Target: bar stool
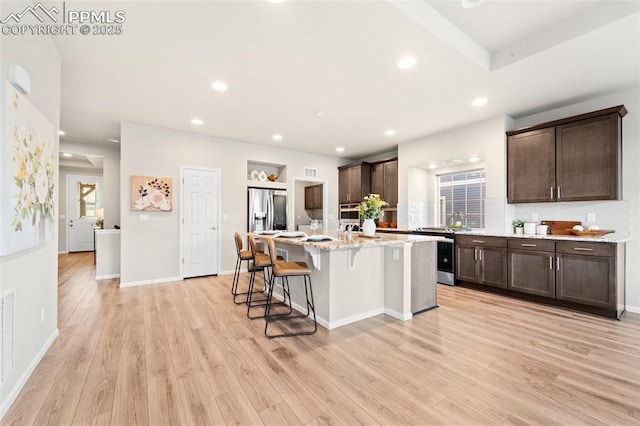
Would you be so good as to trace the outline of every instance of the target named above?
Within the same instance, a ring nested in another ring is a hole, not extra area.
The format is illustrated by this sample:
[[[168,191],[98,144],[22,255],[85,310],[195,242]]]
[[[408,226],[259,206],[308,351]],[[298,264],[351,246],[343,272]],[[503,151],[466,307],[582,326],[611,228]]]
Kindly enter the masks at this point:
[[[234,237],[237,254],[237,259],[235,268],[233,282],[231,292],[234,297],[234,303],[237,304],[246,303],[246,299],[241,301],[237,301],[237,296],[248,295],[248,292],[238,292],[238,287],[242,262],[245,261],[247,262],[247,269],[249,269],[250,261],[254,260],[251,250],[244,250],[242,237],[240,233],[234,232]],[[266,287],[259,291],[255,291],[255,293],[260,293],[265,291]]]
[[[278,263],[285,259],[277,255],[274,248],[274,261],[271,260],[271,256],[259,251],[255,238],[251,233],[248,237],[249,246],[253,261],[253,267],[251,274],[246,302],[247,306],[247,317],[253,319],[264,318],[264,314],[256,316],[251,316],[251,309],[255,307],[265,307],[265,313],[268,300],[268,298],[254,299],[252,295],[263,292],[268,289],[272,282],[273,268],[273,264]],[[256,275],[256,271],[262,268],[264,286],[262,291],[253,291]],[[287,295],[289,299],[288,309],[290,314],[292,311],[288,289],[284,292],[285,300],[277,303],[286,305]],[[268,241],[273,242],[270,238]]]
[[[267,298],[267,305],[265,311],[265,324],[264,335],[270,338],[314,334],[317,330],[317,323],[310,275],[312,270],[305,262],[291,262],[277,261],[275,245],[273,240],[269,238],[268,243],[270,262],[272,266],[272,278],[269,287],[269,294]],[[275,286],[277,278],[281,278],[284,298],[289,297],[289,302],[290,309],[292,304],[289,290],[289,277],[303,277],[304,281],[307,310],[307,314],[291,315],[291,309],[285,314],[271,314],[273,290]],[[268,335],[268,329],[269,323],[280,320],[286,320],[299,319],[309,317],[312,310],[314,326],[312,331],[304,331],[274,335]]]

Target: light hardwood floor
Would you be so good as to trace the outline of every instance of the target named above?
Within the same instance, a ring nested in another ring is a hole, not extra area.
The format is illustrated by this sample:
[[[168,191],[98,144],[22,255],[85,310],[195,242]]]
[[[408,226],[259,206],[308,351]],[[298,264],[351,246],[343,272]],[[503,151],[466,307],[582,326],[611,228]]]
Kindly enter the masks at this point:
[[[404,322],[381,316],[329,331],[321,327],[315,335],[270,340],[263,337],[263,320],[248,321],[244,307],[232,304],[230,294],[231,276],[199,278],[175,283],[120,289],[116,280],[95,281],[92,253],[60,255],[59,288],[59,324],[60,334],[3,420],[2,425],[97,425],[348,424],[545,424],[640,424],[640,315],[628,314],[622,322],[456,287],[438,286],[440,308]]]

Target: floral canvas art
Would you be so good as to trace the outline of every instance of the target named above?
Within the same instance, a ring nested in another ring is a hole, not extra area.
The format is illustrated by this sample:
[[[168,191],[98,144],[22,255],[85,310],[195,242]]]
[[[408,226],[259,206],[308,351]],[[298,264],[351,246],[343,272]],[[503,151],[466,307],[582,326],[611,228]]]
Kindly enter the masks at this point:
[[[142,176],[132,176],[131,181],[131,201],[132,199],[131,209],[135,211],[172,211],[172,206],[173,189],[171,178],[150,177]]]
[[[0,147],[0,187],[2,191],[2,201],[0,209],[0,255],[6,255],[34,247],[53,240],[55,211],[54,198],[56,163],[56,150],[54,140],[54,126],[29,102],[28,98],[21,94],[7,81],[2,81],[2,119],[3,129]]]

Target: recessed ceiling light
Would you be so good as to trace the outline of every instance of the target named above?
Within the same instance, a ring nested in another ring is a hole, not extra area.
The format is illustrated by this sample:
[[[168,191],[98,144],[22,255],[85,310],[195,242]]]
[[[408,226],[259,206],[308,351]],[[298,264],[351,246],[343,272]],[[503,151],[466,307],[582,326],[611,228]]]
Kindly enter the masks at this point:
[[[335,151],[336,150],[338,152],[344,152],[345,150],[345,148],[343,147],[336,147]]]
[[[394,136],[396,133],[397,132],[393,129],[388,129],[383,133],[387,136]]]
[[[280,141],[283,140],[283,136],[280,134],[274,134],[272,137],[272,139],[276,141]]]
[[[401,68],[405,69],[413,67],[417,62],[416,58],[412,56],[408,55],[407,56],[403,56],[398,62],[398,67]]]
[[[59,129],[58,134],[62,136],[66,134],[66,132],[62,130],[60,130]]]
[[[63,156],[68,158],[73,156],[73,154],[69,153],[64,153],[62,154]]]
[[[477,156],[473,156],[469,158],[469,161],[472,162],[477,162],[481,159]]]
[[[321,117],[325,116],[325,112],[323,111],[316,111],[315,114],[317,117]]]
[[[217,82],[212,83],[211,88],[217,91],[227,91],[228,87],[227,86],[224,82],[219,81],[215,81]]]
[[[436,169],[437,167],[437,165],[433,163],[429,165],[428,168],[429,169]]]
[[[475,98],[471,103],[472,106],[478,107],[486,105],[488,101],[487,98],[481,97],[477,97],[479,98]]]
[[[199,118],[193,118],[191,121],[192,124],[197,125],[201,125],[203,124],[203,120]]]
[[[119,143],[121,142],[117,139],[113,138],[108,138],[107,141],[110,142],[115,143]]]
[[[486,0],[461,0],[461,5],[463,8],[467,8],[467,9],[476,7],[482,4]]]

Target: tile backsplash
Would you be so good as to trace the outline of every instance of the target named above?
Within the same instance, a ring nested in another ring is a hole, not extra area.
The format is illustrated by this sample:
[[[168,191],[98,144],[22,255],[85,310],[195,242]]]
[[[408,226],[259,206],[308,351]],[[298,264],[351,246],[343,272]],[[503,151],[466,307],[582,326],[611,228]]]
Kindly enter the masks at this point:
[[[538,203],[532,204],[519,204],[511,205],[514,209],[507,209],[507,216],[513,215],[511,218],[507,217],[508,222],[516,218],[526,221],[534,221],[531,217],[537,215],[537,222],[544,220],[566,220],[579,221],[586,225],[598,225],[602,229],[607,229],[616,230],[612,236],[624,238],[630,236],[631,222],[631,202],[626,201],[603,201],[581,202]],[[589,223],[588,218],[588,214],[595,214],[595,221]]]

